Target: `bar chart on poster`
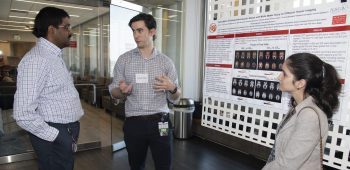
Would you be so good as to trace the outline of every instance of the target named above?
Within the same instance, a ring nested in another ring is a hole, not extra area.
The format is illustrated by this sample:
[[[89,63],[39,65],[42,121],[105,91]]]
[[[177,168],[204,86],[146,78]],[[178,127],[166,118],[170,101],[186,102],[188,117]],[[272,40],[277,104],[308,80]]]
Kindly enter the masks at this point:
[[[350,56],[349,52],[350,44],[350,21],[349,17],[350,9],[350,3],[342,0],[209,0],[207,6],[205,61],[205,73],[203,91],[202,125],[267,147],[272,147],[275,137],[276,128],[288,110],[291,96],[280,91],[277,77],[281,73],[282,63],[292,54],[302,52],[308,52],[316,55],[326,62],[334,66],[338,72],[342,86],[339,107],[331,120],[333,124],[329,129],[329,134],[326,145],[324,157],[324,164],[333,167],[343,169],[350,169],[350,85],[348,81],[350,77]]]

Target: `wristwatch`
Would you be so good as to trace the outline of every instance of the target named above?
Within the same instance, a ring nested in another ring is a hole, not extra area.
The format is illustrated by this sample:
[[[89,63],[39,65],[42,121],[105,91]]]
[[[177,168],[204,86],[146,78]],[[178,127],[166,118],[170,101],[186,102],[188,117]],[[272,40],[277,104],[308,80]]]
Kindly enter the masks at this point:
[[[177,86],[175,86],[174,90],[170,91],[170,90],[168,91],[172,94],[175,94],[176,93],[178,89],[177,90]]]

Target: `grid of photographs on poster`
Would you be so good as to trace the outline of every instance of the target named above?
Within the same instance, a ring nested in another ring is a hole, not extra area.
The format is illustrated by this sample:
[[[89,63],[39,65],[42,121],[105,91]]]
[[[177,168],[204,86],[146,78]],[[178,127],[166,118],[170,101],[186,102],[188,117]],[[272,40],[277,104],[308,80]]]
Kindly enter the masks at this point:
[[[280,71],[282,70],[282,66],[285,59],[285,51],[283,50],[266,50],[262,51],[259,51],[258,54],[258,70],[265,70],[276,71]]]
[[[283,62],[285,61],[285,50],[260,50],[258,51],[254,50],[252,51],[236,51],[235,54],[234,68],[239,69],[262,70],[271,71],[281,71],[282,69]]]
[[[252,98],[254,98],[254,94],[255,80],[249,79],[233,78],[232,81],[232,89],[231,94],[237,96]]]
[[[282,90],[280,92],[279,85],[280,87],[279,82],[271,81],[256,80],[255,97],[255,99],[257,99],[269,101],[281,103]]]
[[[231,94],[235,96],[245,97],[250,98],[267,101],[281,103],[281,99],[282,93],[279,88],[279,82],[274,81],[256,80],[251,79],[233,78],[232,81],[232,88]]]
[[[235,59],[234,68],[241,69],[247,69],[256,70],[257,68],[257,51],[236,51],[235,54]]]

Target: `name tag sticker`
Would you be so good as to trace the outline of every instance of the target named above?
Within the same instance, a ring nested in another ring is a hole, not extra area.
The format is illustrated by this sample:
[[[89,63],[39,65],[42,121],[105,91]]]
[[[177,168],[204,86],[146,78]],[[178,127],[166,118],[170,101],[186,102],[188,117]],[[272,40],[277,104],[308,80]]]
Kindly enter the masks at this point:
[[[148,74],[136,74],[136,83],[148,83]]]

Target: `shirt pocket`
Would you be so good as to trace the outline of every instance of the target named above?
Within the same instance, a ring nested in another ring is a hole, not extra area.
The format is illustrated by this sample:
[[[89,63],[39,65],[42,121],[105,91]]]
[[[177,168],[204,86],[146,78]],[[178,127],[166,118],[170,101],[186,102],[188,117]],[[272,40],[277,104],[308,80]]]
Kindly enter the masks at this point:
[[[63,66],[62,65],[58,65],[50,68],[52,68],[52,70],[49,75],[50,75],[49,82],[49,87],[54,88],[56,89],[61,88],[67,85],[68,84],[73,84],[73,80],[67,69]]]

